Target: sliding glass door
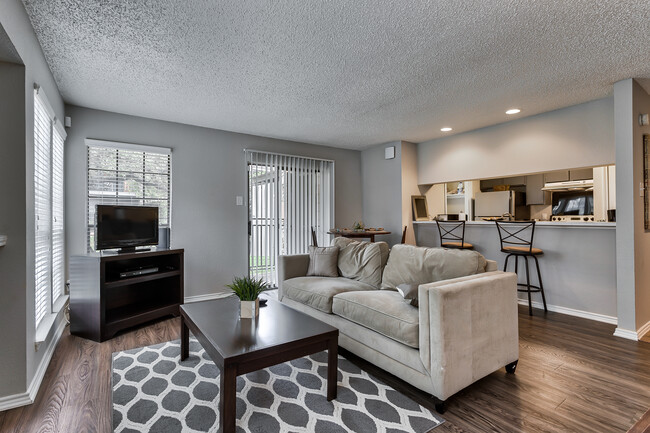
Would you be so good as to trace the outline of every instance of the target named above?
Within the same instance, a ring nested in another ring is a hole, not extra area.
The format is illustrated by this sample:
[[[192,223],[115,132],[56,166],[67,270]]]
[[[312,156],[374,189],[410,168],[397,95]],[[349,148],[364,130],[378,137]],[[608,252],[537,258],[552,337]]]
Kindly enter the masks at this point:
[[[328,238],[327,232],[334,220],[334,162],[297,156],[246,150],[248,176],[249,240],[249,274],[255,278],[262,278],[273,286],[277,286],[277,259],[279,255],[306,253],[311,242],[311,229],[315,231],[319,245],[326,245]]]

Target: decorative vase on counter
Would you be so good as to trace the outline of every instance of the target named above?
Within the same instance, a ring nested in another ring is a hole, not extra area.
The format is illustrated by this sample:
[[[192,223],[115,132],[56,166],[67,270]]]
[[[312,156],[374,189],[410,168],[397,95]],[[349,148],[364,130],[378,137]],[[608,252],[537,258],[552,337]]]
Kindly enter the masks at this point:
[[[253,301],[246,301],[240,300],[240,317],[249,319],[257,317],[259,314],[259,297]]]

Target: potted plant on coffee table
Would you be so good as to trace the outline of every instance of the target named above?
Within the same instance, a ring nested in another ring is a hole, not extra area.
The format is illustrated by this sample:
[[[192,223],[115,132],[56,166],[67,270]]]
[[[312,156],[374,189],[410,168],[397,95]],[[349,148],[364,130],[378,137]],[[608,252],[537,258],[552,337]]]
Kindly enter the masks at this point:
[[[232,289],[234,293],[240,300],[240,318],[251,318],[256,317],[259,313],[259,295],[263,292],[268,289],[268,284],[261,279],[255,279],[249,276],[245,276],[243,277],[235,277],[231,285],[227,285],[228,288]]]

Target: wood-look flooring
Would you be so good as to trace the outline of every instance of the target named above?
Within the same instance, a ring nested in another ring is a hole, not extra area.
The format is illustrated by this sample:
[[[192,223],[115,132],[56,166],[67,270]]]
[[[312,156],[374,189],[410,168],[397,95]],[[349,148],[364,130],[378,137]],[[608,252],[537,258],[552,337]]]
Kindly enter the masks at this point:
[[[554,313],[543,314],[538,309],[531,318],[523,307],[520,311],[520,361],[515,375],[507,375],[503,369],[492,374],[460,392],[449,400],[449,409],[443,416],[447,421],[434,432],[625,432],[640,420],[650,405],[650,344],[625,340],[612,336],[615,326]],[[54,354],[34,404],[0,413],[0,432],[72,432],[111,432],[110,358],[112,352],[153,344],[179,338],[179,318],[161,321],[120,335],[111,340],[100,344],[72,336],[66,330]],[[433,410],[433,401],[425,394],[343,350],[343,354],[369,372]]]

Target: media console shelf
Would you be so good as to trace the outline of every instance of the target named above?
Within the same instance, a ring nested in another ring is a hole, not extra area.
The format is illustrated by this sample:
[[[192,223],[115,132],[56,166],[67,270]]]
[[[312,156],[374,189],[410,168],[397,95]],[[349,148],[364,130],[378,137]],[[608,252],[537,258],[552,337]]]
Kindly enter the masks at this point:
[[[72,334],[100,342],[110,339],[119,331],[167,315],[177,315],[184,298],[184,249],[176,249],[120,254],[114,253],[92,254],[70,257],[70,327]]]

